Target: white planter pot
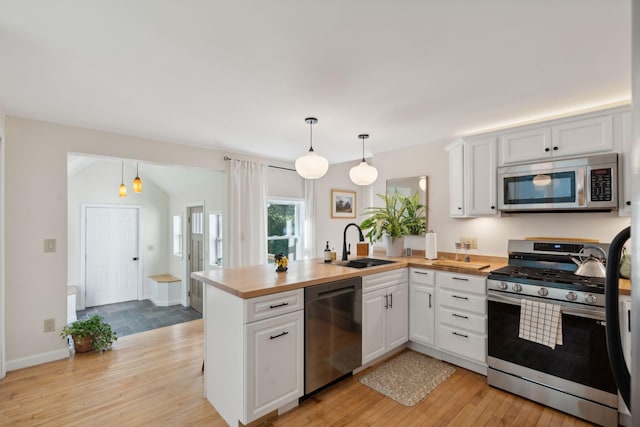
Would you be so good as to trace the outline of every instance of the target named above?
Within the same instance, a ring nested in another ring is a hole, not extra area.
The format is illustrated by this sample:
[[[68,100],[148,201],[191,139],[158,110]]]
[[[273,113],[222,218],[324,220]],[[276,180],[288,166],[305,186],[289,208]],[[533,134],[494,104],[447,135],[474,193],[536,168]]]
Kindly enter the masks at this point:
[[[386,251],[386,255],[392,257],[401,257],[404,253],[404,237],[396,238],[392,243],[392,238],[387,235],[383,235],[383,241],[385,245]]]

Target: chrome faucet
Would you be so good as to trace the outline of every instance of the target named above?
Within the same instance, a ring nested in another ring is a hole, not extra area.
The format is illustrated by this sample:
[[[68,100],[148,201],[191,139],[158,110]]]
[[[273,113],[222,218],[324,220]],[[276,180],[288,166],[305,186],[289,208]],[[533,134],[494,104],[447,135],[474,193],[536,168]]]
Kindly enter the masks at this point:
[[[343,239],[342,256],[342,260],[348,260],[348,255],[350,254],[350,250],[347,250],[346,238],[346,234],[347,230],[350,226],[354,226],[358,229],[359,235],[359,241],[364,243],[365,239],[363,233],[360,227],[355,223],[350,223],[346,225],[346,226],[343,233]],[[349,246],[350,248],[350,243]]]

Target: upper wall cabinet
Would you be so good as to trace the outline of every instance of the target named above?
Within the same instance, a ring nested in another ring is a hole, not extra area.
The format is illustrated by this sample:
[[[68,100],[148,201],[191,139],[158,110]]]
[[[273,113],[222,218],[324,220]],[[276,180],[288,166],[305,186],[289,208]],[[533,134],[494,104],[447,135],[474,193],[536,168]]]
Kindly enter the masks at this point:
[[[546,159],[552,157],[567,157],[593,153],[610,151],[614,149],[612,116],[608,114],[591,117],[587,116],[580,119],[572,118],[557,120],[532,126],[521,127],[516,130],[501,132],[499,137],[500,143],[500,165],[519,163]]]
[[[619,216],[631,216],[632,183],[632,164],[631,157],[633,140],[632,139],[632,133],[631,112],[627,111],[613,115],[614,140],[619,156],[618,165],[620,189],[619,192]]]
[[[449,155],[450,201],[450,217],[465,217],[492,216],[497,214],[497,140],[495,136],[472,138],[458,141],[447,148]]]

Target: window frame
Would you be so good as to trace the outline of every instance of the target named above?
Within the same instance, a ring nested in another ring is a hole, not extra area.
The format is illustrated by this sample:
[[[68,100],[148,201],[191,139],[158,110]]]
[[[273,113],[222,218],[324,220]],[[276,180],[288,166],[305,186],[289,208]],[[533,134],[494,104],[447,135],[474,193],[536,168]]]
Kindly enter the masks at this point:
[[[304,249],[305,239],[304,235],[305,213],[305,203],[304,199],[292,197],[291,198],[279,197],[267,197],[266,203],[267,227],[267,234],[266,238],[267,248],[267,263],[274,263],[273,257],[276,254],[270,254],[268,249],[270,241],[295,239],[295,256],[291,257],[289,253],[285,255],[292,260],[299,260],[304,259],[305,253]],[[270,204],[287,205],[292,205],[296,206],[295,215],[293,234],[289,234],[269,236],[268,234],[269,218],[268,213]]]

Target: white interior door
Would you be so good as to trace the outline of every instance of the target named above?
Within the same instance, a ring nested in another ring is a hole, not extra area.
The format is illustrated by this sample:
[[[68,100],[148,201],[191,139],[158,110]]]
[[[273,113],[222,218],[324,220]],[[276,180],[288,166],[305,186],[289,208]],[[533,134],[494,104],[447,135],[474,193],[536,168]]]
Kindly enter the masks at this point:
[[[138,243],[138,237],[139,229],[137,208],[117,207],[86,207],[86,282],[86,307],[101,305],[138,299],[138,270],[139,266]]]

